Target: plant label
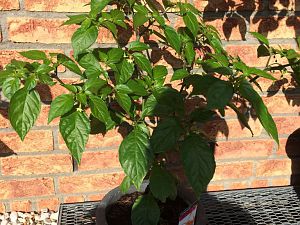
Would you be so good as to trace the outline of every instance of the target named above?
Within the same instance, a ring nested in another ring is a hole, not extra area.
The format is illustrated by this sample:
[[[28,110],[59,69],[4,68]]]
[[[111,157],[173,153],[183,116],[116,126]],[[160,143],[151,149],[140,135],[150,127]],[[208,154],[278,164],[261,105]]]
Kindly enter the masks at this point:
[[[177,225],[194,225],[196,216],[197,209],[198,205],[196,203],[194,204],[183,212],[180,216],[179,219],[179,224]]]

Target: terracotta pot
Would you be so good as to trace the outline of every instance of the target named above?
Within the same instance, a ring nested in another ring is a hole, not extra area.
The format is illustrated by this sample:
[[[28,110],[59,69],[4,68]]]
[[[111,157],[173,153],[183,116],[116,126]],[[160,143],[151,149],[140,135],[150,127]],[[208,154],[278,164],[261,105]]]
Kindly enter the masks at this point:
[[[96,214],[96,224],[99,225],[108,225],[106,219],[105,210],[106,212],[106,207],[112,204],[118,200],[124,195],[120,190],[119,188],[115,188],[106,195],[101,202],[97,209]],[[191,205],[197,201],[197,199],[193,192],[188,188],[184,186],[179,186],[178,189],[178,195],[189,205]],[[203,208],[202,208],[199,203],[198,206],[195,224],[193,225],[203,225],[207,224],[205,217]],[[150,182],[146,181],[142,184],[140,192],[144,192],[145,191],[149,183]],[[137,190],[132,186],[126,194],[130,194],[136,192]]]

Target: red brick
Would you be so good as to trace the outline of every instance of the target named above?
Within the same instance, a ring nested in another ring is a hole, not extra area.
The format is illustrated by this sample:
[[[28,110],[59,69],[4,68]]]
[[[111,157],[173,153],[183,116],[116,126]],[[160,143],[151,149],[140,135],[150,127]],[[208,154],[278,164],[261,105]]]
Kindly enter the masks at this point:
[[[221,12],[234,11],[251,11],[262,10],[263,8],[263,1],[261,0],[256,1],[252,3],[251,1],[251,3],[241,0],[226,1],[222,0],[216,0],[212,1],[208,0],[194,0],[193,2],[195,5],[195,7],[202,11],[207,11],[216,12],[223,11]]]
[[[14,42],[45,43],[70,43],[72,34],[73,34],[77,26],[61,26],[65,19],[49,19],[39,18],[17,17],[13,17],[15,18],[9,17],[11,18],[7,18],[8,28],[9,40]]]
[[[209,184],[207,188],[207,191],[217,191],[224,190],[224,185],[219,184],[221,185],[213,184]]]
[[[292,95],[282,96],[281,96],[277,95],[279,96],[265,97],[263,99],[270,113],[299,113],[300,111],[300,106],[299,102],[300,100],[300,96],[298,95],[290,96]]]
[[[0,0],[0,10],[18,10],[19,8],[19,1],[17,0]]]
[[[73,203],[80,202],[84,202],[84,197],[82,196],[69,196],[64,198],[64,203]]]
[[[32,202],[28,200],[24,201],[16,201],[11,203],[11,210],[14,211],[27,212],[31,212],[32,210]]]
[[[118,155],[118,151],[116,150],[114,151],[110,151],[90,152],[85,152],[81,161],[81,163],[79,167],[79,170],[94,170],[101,169],[116,168],[120,167],[120,165]]]
[[[0,181],[0,199],[12,199],[26,197],[33,197],[42,196],[53,195],[54,193],[54,183],[52,178],[37,178],[37,179],[15,180],[5,180]]]
[[[226,121],[222,119],[217,119],[205,125],[204,130],[207,135],[211,138],[213,139],[218,138],[224,138],[228,139],[232,138],[251,137],[251,133],[248,129],[243,127],[239,122],[239,121],[234,119]],[[254,135],[255,136],[259,136],[262,132],[262,127],[259,121],[260,120],[256,120],[250,119],[249,124],[253,131]]]
[[[7,128],[11,127],[8,117],[8,109],[0,109],[0,128]]]
[[[65,0],[55,0],[51,1],[43,0],[25,0],[24,5],[25,3],[25,9],[29,11],[45,11],[66,12],[87,12],[91,9],[90,8],[89,6],[84,6],[91,2],[88,0],[77,0],[73,1]]]
[[[251,182],[251,187],[253,188],[257,188],[268,187],[268,180],[255,180]]]
[[[47,209],[46,208],[50,210],[57,211],[58,211],[59,205],[60,203],[58,198],[50,198],[48,199],[43,199],[37,200],[37,204],[38,210],[39,211],[43,209]]]
[[[53,149],[53,140],[52,131],[45,131],[31,130],[27,135],[24,141],[22,142],[16,132],[1,132],[0,135],[0,141],[1,139],[0,145],[1,153],[7,153],[12,152],[12,151],[16,153],[23,152],[33,152],[48,151],[52,151]]]
[[[59,117],[54,119],[48,124],[48,117],[50,109],[50,105],[43,105],[41,109],[40,115],[39,116],[35,124],[35,126],[57,126],[59,123],[59,119],[60,121]]]
[[[5,207],[4,203],[0,203],[0,213],[2,214],[6,212],[6,205]]]
[[[252,162],[235,162],[233,163],[226,163],[217,165],[215,174],[213,179],[214,181],[218,180],[235,179],[247,178],[251,176],[252,176],[253,164]]]
[[[289,117],[275,117],[273,118],[277,126],[278,132],[280,134],[286,134],[288,135],[292,133],[298,129],[299,129],[300,125],[300,117],[296,116],[293,116]]]
[[[120,173],[112,173],[110,174],[81,175],[66,177],[60,177],[59,180],[59,190],[61,193],[65,193],[69,194],[74,193],[82,193],[86,192],[103,191],[114,188],[119,185],[122,181],[124,177],[124,175]]]
[[[267,157],[271,155],[273,150],[274,142],[271,140],[245,140],[241,141],[234,141],[222,142],[218,142],[216,147],[215,154],[216,159],[231,159],[248,158]]]
[[[264,177],[279,176],[286,175],[290,175],[291,173],[291,161],[288,159],[275,159],[273,160],[268,160],[258,161],[258,163],[256,171],[256,176]]]
[[[286,178],[278,178],[274,179],[273,177],[272,182],[272,186],[285,186],[290,184],[290,179]]]
[[[230,183],[229,188],[230,189],[234,190],[239,189],[244,189],[249,188],[249,182],[247,181],[242,181],[240,182],[234,182]]]
[[[283,17],[276,16],[272,17],[256,17],[255,20],[253,18],[250,22],[250,31],[253,32],[258,32],[266,36],[266,37],[270,39],[283,38],[295,38],[299,32],[300,30],[300,21],[298,17],[293,16],[287,17]]]
[[[65,173],[72,172],[72,161],[70,155],[43,155],[41,156],[15,156],[3,158],[1,160],[1,167],[2,175],[7,176],[35,175],[42,174]]]
[[[101,134],[94,135],[90,135],[89,138],[87,145],[86,144],[86,149],[93,148],[113,147],[119,146],[122,140],[123,140],[122,136],[119,132],[115,130],[110,130],[112,131],[108,131],[104,136]],[[67,148],[60,134],[59,137],[59,148],[62,149],[67,149]]]
[[[101,201],[105,195],[106,194],[96,194],[94,195],[88,195],[88,200],[91,201]]]

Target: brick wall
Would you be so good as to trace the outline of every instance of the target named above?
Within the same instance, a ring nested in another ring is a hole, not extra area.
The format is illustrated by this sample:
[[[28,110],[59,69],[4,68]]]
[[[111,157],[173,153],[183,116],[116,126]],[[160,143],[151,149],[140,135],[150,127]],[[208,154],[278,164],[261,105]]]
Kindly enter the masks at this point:
[[[21,142],[7,120],[7,103],[2,102],[0,112],[0,200],[0,212],[15,210],[29,211],[49,207],[55,210],[60,202],[74,202],[101,199],[106,192],[115,187],[121,182],[123,177],[118,160],[117,149],[123,137],[116,131],[111,131],[103,137],[102,135],[91,136],[81,164],[75,173],[72,161],[58,132],[58,119],[47,125],[47,116],[51,99],[64,92],[62,88],[55,86],[50,88],[44,87],[39,87],[43,102],[42,113],[34,128],[28,135],[25,141]],[[257,120],[251,118],[250,123],[254,131],[253,139],[247,129],[243,129],[231,110],[226,113],[226,117],[213,122],[205,130],[219,141],[216,151],[217,165],[216,175],[210,185],[208,190],[232,189],[284,185],[296,182],[300,164],[298,159],[300,147],[299,133],[300,123],[300,95],[293,85],[292,81],[288,78],[277,82],[262,81],[263,97],[278,126],[281,145],[279,150],[266,134]],[[250,31],[258,31],[266,34],[274,45],[280,44],[287,47],[297,47],[294,38],[300,33],[300,13],[292,10],[300,10],[300,1],[296,0],[281,1],[277,0],[244,0],[194,0],[194,4],[204,11],[204,17],[207,22],[216,26],[221,33],[227,50],[234,55],[238,55],[250,65],[260,67],[265,65],[267,59],[256,57],[256,49],[259,43],[247,33]],[[70,37],[76,26],[60,27],[61,23],[66,19],[65,13],[71,14],[88,11],[86,4],[90,0],[8,0],[0,0],[0,69],[13,58],[21,58],[16,51],[31,49],[42,49],[46,51],[71,53],[70,42]],[[106,45],[112,43],[112,37],[104,30],[99,37],[98,42]],[[61,68],[60,76],[67,82],[75,81],[73,75]],[[181,21],[174,20],[173,25],[179,25]]]

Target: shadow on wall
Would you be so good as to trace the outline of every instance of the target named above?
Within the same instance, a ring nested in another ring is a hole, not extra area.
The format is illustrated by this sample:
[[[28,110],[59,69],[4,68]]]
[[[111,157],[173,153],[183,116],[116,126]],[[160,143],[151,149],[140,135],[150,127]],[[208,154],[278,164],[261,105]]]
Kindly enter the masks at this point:
[[[246,40],[247,28],[247,24],[251,24],[257,29],[256,31],[265,35],[277,29],[281,26],[293,27],[295,31],[295,36],[300,35],[300,20],[295,16],[289,13],[290,10],[299,10],[300,8],[298,1],[286,0],[272,0],[268,1],[258,0],[243,0],[239,1],[227,0],[208,0],[207,4],[204,8],[204,20],[211,22],[215,21],[219,18],[223,19],[222,27],[219,29],[223,30],[224,35],[227,40],[231,39],[233,31],[233,29],[238,29],[242,40]],[[265,15],[267,10],[267,16]]]
[[[291,185],[293,185],[300,186],[300,128],[295,131],[289,136],[285,147],[287,156],[291,159],[291,173],[292,171],[291,178]]]

